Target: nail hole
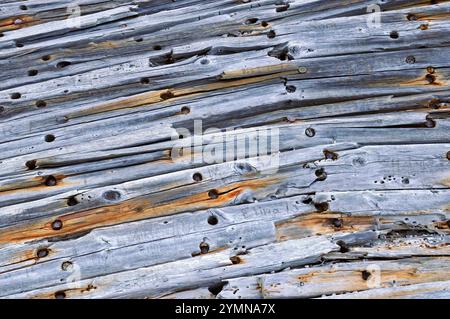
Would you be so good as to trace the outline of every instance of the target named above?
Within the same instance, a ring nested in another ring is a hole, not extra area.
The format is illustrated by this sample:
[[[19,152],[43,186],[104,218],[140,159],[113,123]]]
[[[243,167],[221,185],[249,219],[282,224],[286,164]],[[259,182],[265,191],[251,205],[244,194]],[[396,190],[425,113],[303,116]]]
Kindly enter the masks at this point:
[[[241,259],[239,256],[232,256],[231,255],[230,260],[232,263],[233,264],[240,264],[242,260]]]
[[[45,61],[49,61],[51,58],[51,56],[49,55],[45,55],[41,57],[41,60]]]
[[[38,70],[33,69],[28,71],[28,76],[36,76],[38,74]]]
[[[26,166],[29,170],[33,170],[36,169],[36,160],[29,160],[31,161],[27,161],[25,165],[26,165]]]
[[[56,140],[54,139],[56,139],[54,135],[50,134],[49,134],[45,136],[45,141],[48,142],[52,142]]]
[[[62,61],[58,63],[57,63],[56,67],[60,69],[63,68],[64,68],[71,65],[72,63],[68,61]]]
[[[448,152],[447,152],[446,156],[449,161],[450,159],[450,151]]]
[[[47,256],[48,256],[49,252],[50,251],[46,248],[42,248],[42,249],[37,250],[36,256],[39,258],[43,258]]]
[[[217,225],[218,223],[218,218],[216,216],[212,215],[210,217],[209,215],[207,222],[208,220],[208,224],[213,225]]]
[[[209,287],[208,286],[208,290],[212,295],[216,296],[222,291],[224,286],[225,286],[226,282],[220,282],[220,283],[213,285]]]
[[[206,65],[210,63],[211,62],[207,59],[203,59],[199,62],[203,65]]]
[[[338,218],[334,218],[331,221],[331,225],[332,223],[333,227],[337,228],[341,228],[343,225],[343,220]]]
[[[416,15],[412,14],[408,14],[407,17],[408,20],[410,21],[414,21],[418,19]]]
[[[425,125],[427,128],[434,128],[436,127],[436,123],[435,120],[434,120],[431,118],[427,116],[426,120]]]
[[[141,37],[134,38],[134,41],[137,42],[142,42],[143,40],[143,38],[142,37]]]
[[[15,43],[16,47],[20,48],[24,47],[24,44],[17,42]]]
[[[51,225],[52,229],[55,230],[61,230],[63,226],[63,225],[62,221],[58,219],[58,220],[53,221]]]
[[[305,130],[305,134],[309,137],[314,137],[316,133],[314,129],[312,128],[308,128]]]
[[[52,175],[48,176],[45,180],[45,185],[48,186],[56,186],[57,184],[57,179],[53,176]]]
[[[190,112],[190,108],[186,106],[185,106],[181,108],[181,113],[186,115],[187,114],[191,113]]]
[[[20,8],[22,10],[28,10],[28,7],[25,5],[20,5],[19,9]]]
[[[365,282],[366,281],[370,278],[371,274],[371,273],[365,270],[363,271],[362,272],[362,278]]]
[[[110,201],[116,201],[120,199],[121,198],[121,194],[117,191],[109,190],[111,191],[105,191],[107,192],[103,193],[103,198]]]
[[[276,12],[283,12],[288,10],[290,6],[289,4],[285,4],[285,5],[277,7],[276,10]]]
[[[350,251],[349,247],[347,245],[344,241],[340,240],[341,241],[337,241],[336,243],[340,248],[340,252],[342,253],[346,253]]]
[[[162,49],[162,46],[158,45],[154,45],[153,48],[154,50],[158,51]]]
[[[174,94],[170,91],[164,91],[166,92],[162,92],[160,95],[161,99],[166,100],[174,97]]]
[[[429,84],[433,84],[436,80],[436,76],[435,76],[432,74],[427,74],[426,76],[426,80],[427,80]]]
[[[42,108],[47,106],[47,103],[46,102],[42,100],[38,100],[37,102],[36,100],[35,106],[39,108]]]
[[[199,182],[203,180],[202,174],[200,173],[195,173],[193,176],[193,180],[197,182]]]
[[[262,21],[261,24],[262,27],[268,27],[269,25],[270,24],[266,21]]]
[[[292,85],[288,85],[287,87],[286,85],[286,91],[289,93],[294,93],[296,91],[296,87]]]
[[[276,34],[274,30],[272,30],[268,32],[267,35],[268,38],[272,38],[271,39],[276,37]]]
[[[250,24],[254,24],[258,22],[258,19],[256,18],[250,18],[246,20],[245,24],[249,25]]]
[[[215,190],[210,190],[208,193],[209,198],[213,199],[217,199],[219,196],[219,195],[218,191],[214,189]]]
[[[417,63],[416,62],[416,58],[413,56],[408,56],[406,59],[406,63],[411,64]]]
[[[390,37],[393,39],[398,39],[399,37],[399,33],[397,31],[393,31],[390,33]]]
[[[150,83],[150,82],[149,78],[143,77],[145,78],[141,78],[140,81],[141,84],[145,84],[145,85]]]
[[[324,202],[320,203],[315,203],[314,205],[317,210],[317,211],[322,212],[327,211],[329,208],[329,204],[327,202]]]
[[[67,203],[68,206],[74,206],[78,204],[79,202],[76,198],[75,196],[72,196],[68,198]]]
[[[65,299],[66,297],[66,295],[64,291],[57,291],[59,292],[55,292],[55,299]]]
[[[19,99],[21,98],[21,94],[17,92],[15,92],[10,95],[11,99]]]

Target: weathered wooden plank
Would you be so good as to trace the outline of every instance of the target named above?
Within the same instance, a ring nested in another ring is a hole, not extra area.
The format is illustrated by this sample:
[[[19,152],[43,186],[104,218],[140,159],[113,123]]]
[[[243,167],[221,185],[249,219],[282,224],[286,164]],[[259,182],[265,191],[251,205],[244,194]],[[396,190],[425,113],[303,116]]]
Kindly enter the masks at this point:
[[[388,288],[394,286],[401,286],[431,282],[449,281],[449,260],[446,256],[441,258],[429,258],[403,259],[396,261],[380,261],[345,263],[307,268],[303,269],[286,271],[243,279],[239,278],[230,280],[218,297],[223,298],[250,298],[258,296],[264,298],[305,298],[331,294],[340,294],[346,292],[361,291],[376,288]]]
[[[276,0],[182,0],[81,0],[76,3],[66,0],[4,0],[0,6],[0,264],[0,298],[321,298],[448,298],[449,262],[449,179],[450,141],[449,102],[449,1],[399,0],[374,1]],[[248,150],[247,144],[267,143],[270,134],[271,149]],[[204,157],[213,151],[222,155],[219,161]],[[234,145],[227,144],[227,137],[236,141]]]
[[[338,250],[339,246],[332,243],[325,237],[317,237],[290,241],[258,247],[251,249],[244,255],[234,256],[227,250],[213,254],[202,256],[194,261],[188,259],[156,266],[118,273],[79,282],[79,288],[71,289],[71,284],[61,285],[49,288],[40,289],[27,293],[8,296],[15,298],[45,298],[54,297],[56,293],[63,291],[68,297],[85,298],[95,298],[154,297],[188,288],[193,288],[214,283],[222,279],[234,276],[236,273],[245,274],[283,269],[290,266],[299,266],[319,260],[322,255],[333,250]]]

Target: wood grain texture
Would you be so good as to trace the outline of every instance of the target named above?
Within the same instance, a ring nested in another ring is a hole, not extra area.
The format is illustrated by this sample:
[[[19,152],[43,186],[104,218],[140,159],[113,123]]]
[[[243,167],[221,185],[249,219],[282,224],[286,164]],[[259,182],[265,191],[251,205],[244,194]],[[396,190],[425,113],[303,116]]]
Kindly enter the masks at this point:
[[[450,298],[450,1],[398,0],[375,1],[285,0],[106,0],[4,0],[0,5],[0,233],[0,298],[226,298]],[[206,159],[205,154],[220,155],[220,160]]]

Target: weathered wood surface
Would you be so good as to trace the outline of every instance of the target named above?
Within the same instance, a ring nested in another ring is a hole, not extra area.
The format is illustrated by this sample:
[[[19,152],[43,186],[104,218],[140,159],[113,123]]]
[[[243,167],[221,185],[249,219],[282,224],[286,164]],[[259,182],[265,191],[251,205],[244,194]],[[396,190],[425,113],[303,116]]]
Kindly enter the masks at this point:
[[[110,0],[30,0],[26,1],[4,0],[0,5],[0,261],[0,298],[450,298],[450,1],[392,0],[381,1],[280,0]],[[278,148],[266,154],[248,152],[246,143],[265,143],[264,132],[276,133]],[[225,148],[225,162],[206,162],[203,156],[207,150]],[[189,148],[199,137],[186,134],[200,119],[204,135],[195,149]],[[237,141],[228,148],[224,137]]]

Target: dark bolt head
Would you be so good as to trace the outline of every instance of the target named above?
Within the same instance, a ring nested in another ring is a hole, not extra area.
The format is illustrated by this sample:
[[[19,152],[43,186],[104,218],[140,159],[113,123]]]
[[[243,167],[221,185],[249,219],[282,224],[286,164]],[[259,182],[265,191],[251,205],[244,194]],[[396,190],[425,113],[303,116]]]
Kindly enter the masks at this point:
[[[408,13],[407,18],[409,21],[414,21],[418,19],[419,18],[415,15],[413,14],[409,14]]]
[[[31,160],[26,162],[26,167],[30,170],[34,170],[36,167],[36,162],[37,164],[36,160]]]
[[[193,180],[197,182],[199,182],[203,180],[202,174],[198,173],[195,173],[193,176]]]
[[[54,230],[58,230],[62,229],[63,225],[63,222],[62,221],[58,219],[58,220],[53,221],[51,225],[52,229]]]
[[[216,216],[212,215],[210,217],[209,215],[207,222],[208,220],[208,224],[213,225],[217,225],[218,223],[218,218]]]
[[[45,185],[48,186],[56,186],[57,184],[57,179],[53,176],[48,176],[45,180]]]
[[[315,174],[316,176],[318,181],[323,181],[327,179],[327,175],[324,169],[322,168],[317,170],[316,169]]]
[[[208,244],[205,242],[201,242],[199,246],[201,254],[206,254],[208,253],[210,248]]]
[[[63,262],[61,266],[62,270],[67,271],[72,269],[73,267],[73,266],[72,262],[68,261],[64,261],[66,262]]]
[[[210,190],[208,193],[209,198],[213,199],[217,199],[219,196],[219,195],[218,191],[214,189],[215,190]]]
[[[185,106],[181,108],[181,114],[185,114],[185,115],[190,113],[190,108],[186,106]]]
[[[413,56],[408,56],[406,59],[406,63],[411,64],[417,63],[416,62],[416,58]]]
[[[37,257],[39,258],[43,258],[47,256],[48,256],[49,252],[50,251],[46,248],[41,248],[43,249],[39,249],[36,254]]]
[[[316,133],[314,129],[312,128],[308,128],[305,130],[305,134],[309,137],[314,137]]]
[[[66,295],[64,291],[57,291],[59,292],[55,292],[55,299],[65,299],[66,297]]]

